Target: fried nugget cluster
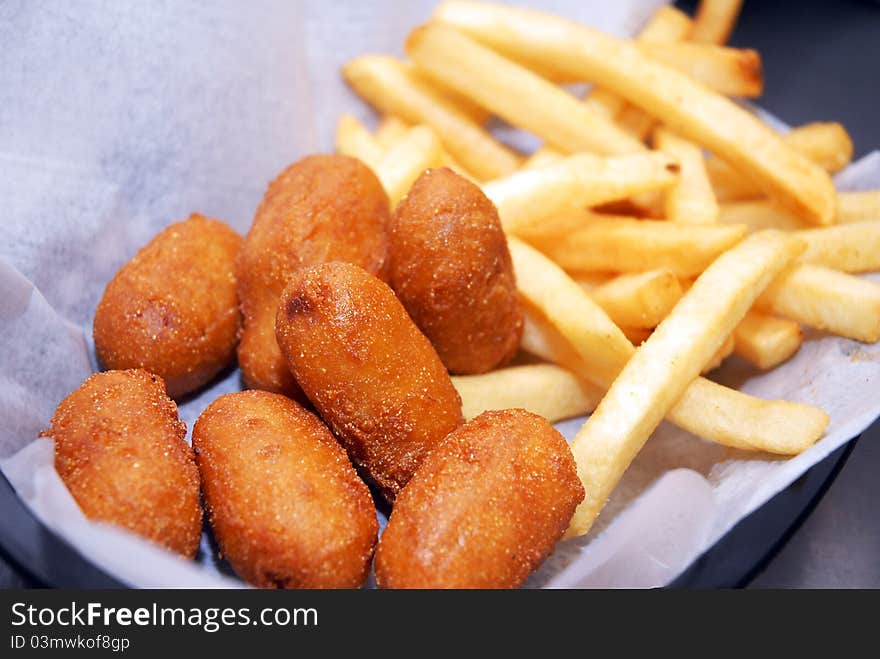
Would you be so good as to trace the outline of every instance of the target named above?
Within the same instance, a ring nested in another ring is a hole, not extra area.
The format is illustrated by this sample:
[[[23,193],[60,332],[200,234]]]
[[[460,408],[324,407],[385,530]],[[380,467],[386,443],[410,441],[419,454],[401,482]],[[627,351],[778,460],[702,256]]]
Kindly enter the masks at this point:
[[[222,222],[195,215],[162,231],[117,272],[98,304],[94,322],[95,352],[107,371],[92,376],[60,404],[45,435],[54,438],[56,470],[87,517],[116,524],[183,556],[195,556],[201,535],[200,492],[221,554],[244,581],[262,588],[357,588],[366,581],[376,547],[377,585],[390,588],[517,587],[552,550],[584,495],[568,445],[545,419],[521,410],[487,413],[466,424],[450,373],[482,373],[507,363],[518,349],[523,323],[510,256],[495,207],[476,186],[447,169],[425,171],[392,215],[387,194],[371,169],[352,157],[315,154],[292,164],[271,183],[244,239]],[[226,394],[210,403],[194,424],[191,449],[174,401],[202,388],[237,357],[248,390]],[[376,508],[368,484],[394,507],[385,533],[379,540]]]

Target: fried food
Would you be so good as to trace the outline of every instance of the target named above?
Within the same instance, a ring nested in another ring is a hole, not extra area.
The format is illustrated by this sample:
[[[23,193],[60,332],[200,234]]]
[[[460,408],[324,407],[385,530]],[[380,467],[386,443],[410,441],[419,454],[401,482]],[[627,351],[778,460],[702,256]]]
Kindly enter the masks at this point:
[[[334,261],[295,272],[281,296],[277,311],[276,334],[281,351],[302,389],[349,452],[352,460],[391,500],[409,480],[428,452],[444,437],[463,422],[460,398],[432,344],[417,328],[389,286],[356,265]]]
[[[564,532],[575,509],[584,497],[572,455],[563,437],[544,418],[521,409],[486,412],[449,435],[428,457],[397,499],[388,524],[380,540],[375,562],[377,585],[386,588],[517,588],[544,561]]]
[[[202,512],[199,502],[199,477],[192,450],[185,441],[186,425],[179,420],[176,405],[167,395],[162,378],[140,369],[108,371],[92,375],[60,403],[51,421],[51,427],[41,434],[55,439],[55,469],[87,518],[119,525],[189,559],[195,555],[200,541]]]
[[[397,209],[390,224],[391,286],[416,324],[430,340],[447,369],[458,374],[484,373],[509,361],[518,348],[522,329],[522,316],[507,242],[494,206],[478,187],[447,168],[424,171]]]
[[[97,357],[107,369],[142,368],[163,378],[169,395],[178,398],[201,387],[233,360],[241,322],[236,293],[235,262],[243,239],[223,222],[193,214],[187,220],[171,225],[157,235],[118,271],[106,288],[96,310],[93,331]]]
[[[327,261],[337,260],[352,262],[385,280],[387,269],[387,242],[386,229],[390,212],[388,198],[375,174],[358,160],[343,155],[313,155],[302,159],[288,168],[270,184],[243,245],[238,265],[238,292],[244,316],[244,325],[237,357],[248,387],[285,394],[301,401],[305,399],[283,359],[276,343],[274,326],[279,297],[288,278],[296,269]]]
[[[242,578],[255,586],[266,588],[357,588],[365,581],[379,530],[370,492],[349,462],[347,455],[324,424],[316,416],[282,395],[261,391],[245,391],[223,395],[209,405],[194,425],[193,440],[202,481],[208,516],[223,555]]]

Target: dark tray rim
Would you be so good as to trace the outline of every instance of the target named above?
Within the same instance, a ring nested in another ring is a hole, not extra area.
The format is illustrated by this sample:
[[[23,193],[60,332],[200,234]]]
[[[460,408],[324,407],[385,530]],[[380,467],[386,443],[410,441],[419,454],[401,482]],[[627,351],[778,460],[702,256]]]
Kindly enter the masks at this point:
[[[745,586],[771,561],[808,517],[839,474],[858,440],[858,435],[828,455],[794,482],[736,525],[691,564],[668,588],[732,588]],[[125,588],[130,587],[95,565],[70,544],[50,530],[28,510],[4,475],[0,474],[0,508],[5,512],[0,518],[0,555],[33,587],[84,589]]]

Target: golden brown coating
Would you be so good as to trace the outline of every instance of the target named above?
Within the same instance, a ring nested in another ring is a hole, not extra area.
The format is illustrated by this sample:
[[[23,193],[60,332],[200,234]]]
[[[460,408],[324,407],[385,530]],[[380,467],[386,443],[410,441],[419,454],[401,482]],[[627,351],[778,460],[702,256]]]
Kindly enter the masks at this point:
[[[407,486],[400,492],[376,553],[375,564],[377,583],[382,588],[516,588],[541,564],[564,533],[575,510],[585,493],[577,476],[574,458],[563,437],[542,417],[522,410],[487,411],[448,436],[428,457]]]
[[[170,396],[177,398],[204,385],[234,359],[240,324],[235,275],[235,264],[243,239],[223,222],[193,214],[187,220],[171,225],[157,235],[118,271],[106,288],[95,314],[93,330],[97,355],[104,367],[110,369],[142,368],[163,378]]]
[[[300,400],[305,399],[281,356],[275,338],[274,326],[279,297],[291,273],[299,268],[334,260],[354,263],[383,279],[387,278],[387,227],[390,213],[388,197],[374,173],[357,159],[341,155],[314,155],[304,158],[288,168],[270,184],[245,240],[238,267],[239,295],[244,316],[244,328],[238,354],[245,381],[249,387],[282,393]]]
[[[283,353],[303,390],[347,449],[353,462],[373,480],[390,500],[407,483],[429,450],[463,422],[460,399],[444,366],[426,337],[420,332],[388,286],[356,265],[334,262],[299,271],[291,279],[281,297],[276,324],[277,339]]]
[[[200,541],[202,512],[199,502],[199,477],[192,450],[185,440],[186,425],[178,419],[177,405],[167,396],[162,378],[140,369],[95,373],[60,403],[44,435],[55,440],[55,468],[86,516],[121,526],[186,557],[194,557]]]
[[[425,171],[397,207],[390,227],[391,285],[415,322],[431,341],[447,369],[456,374],[484,373],[509,361],[518,349],[523,327],[523,316],[518,297],[511,258],[496,208],[477,186],[447,168]]]
[[[281,394],[253,390],[222,395],[203,412],[194,426],[193,437],[209,519],[223,554],[241,577],[255,586],[266,588],[356,588],[364,583],[379,531],[371,494],[328,429],[317,417]]]

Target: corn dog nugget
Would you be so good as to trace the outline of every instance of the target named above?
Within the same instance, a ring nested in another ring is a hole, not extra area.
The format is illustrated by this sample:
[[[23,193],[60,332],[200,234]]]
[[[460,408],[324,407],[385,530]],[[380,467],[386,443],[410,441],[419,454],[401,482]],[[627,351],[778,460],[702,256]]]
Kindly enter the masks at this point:
[[[275,318],[279,297],[291,273],[299,268],[334,260],[351,262],[384,279],[387,271],[387,225],[390,213],[388,197],[374,173],[357,159],[340,155],[313,155],[302,159],[285,170],[270,184],[245,240],[238,266],[239,296],[244,316],[244,327],[238,352],[239,362],[247,386],[285,394],[304,402],[304,397],[283,359],[275,339]]]
[[[185,441],[186,427],[178,417],[176,404],[167,396],[162,379],[142,369],[95,373],[60,403],[44,436],[53,437],[55,444],[55,469],[87,518],[114,523],[186,557],[194,557],[200,541],[202,512],[199,502],[199,477],[192,450]]]
[[[205,384],[234,359],[241,321],[236,291],[235,264],[242,240],[239,234],[222,222],[194,214],[186,220],[172,225],[158,234],[127,263],[121,268],[107,286],[96,310],[93,328],[96,351],[100,361],[108,369],[142,368],[163,378],[169,395],[176,398],[193,391]]]
[[[334,262],[295,272],[281,297],[276,323],[277,341],[298,382],[321,415],[344,444],[354,464],[363,470],[390,500],[407,483],[426,455],[443,437],[463,423],[461,401],[446,370],[427,338],[418,330],[388,285],[353,264]]]
[[[266,588],[356,588],[364,583],[379,530],[371,494],[326,426],[314,415],[283,395],[254,390],[227,394],[217,399],[201,414],[194,427],[193,438],[210,522],[222,551],[239,576],[254,585]]]
[[[391,223],[390,236],[391,270],[390,283],[414,321],[431,341],[447,369],[456,374],[484,373],[509,361],[518,349],[523,327],[523,321],[510,254],[496,208],[477,186],[446,168],[425,171],[397,207]]]
[[[584,497],[584,490],[577,476],[575,462],[566,441],[543,417],[521,410],[485,412],[451,434],[430,453],[406,487],[399,494],[377,550],[375,565],[377,584],[384,588],[516,588],[541,564],[564,533],[575,510]]]

